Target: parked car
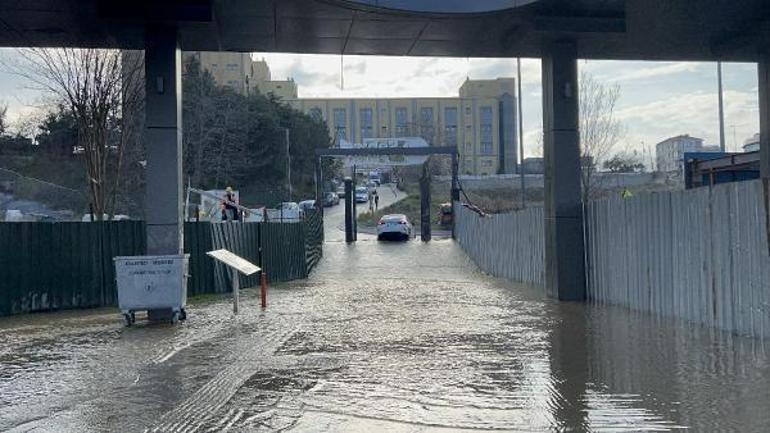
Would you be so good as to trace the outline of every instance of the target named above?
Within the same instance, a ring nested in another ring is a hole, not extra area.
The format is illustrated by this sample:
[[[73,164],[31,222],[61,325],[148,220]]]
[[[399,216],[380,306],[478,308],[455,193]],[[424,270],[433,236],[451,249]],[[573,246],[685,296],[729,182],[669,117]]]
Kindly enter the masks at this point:
[[[365,187],[357,187],[355,190],[355,199],[356,203],[364,203],[368,202],[369,192],[369,190]]]
[[[112,216],[112,221],[119,221],[130,220],[130,216],[121,214],[117,214]],[[91,222],[92,218],[90,213],[85,213],[81,220],[83,222]],[[107,221],[110,219],[108,214],[103,214],[103,221]]]
[[[323,203],[324,207],[330,207],[339,204],[340,200],[337,194],[333,192],[325,192],[323,195]]]
[[[342,185],[337,188],[336,193],[339,199],[345,198],[345,189],[344,185]]]
[[[299,208],[302,213],[309,211],[311,211],[315,209],[315,200],[309,199],[311,200],[305,200],[298,203]]]
[[[388,215],[384,215],[379,221],[377,227],[377,236],[378,240],[407,240],[412,237],[413,227],[404,214],[390,214]]]
[[[373,194],[374,193],[376,192],[377,188],[380,185],[375,181],[371,180],[367,182],[367,187],[369,192]]]
[[[297,202],[284,202],[279,205],[277,209],[268,209],[267,211],[268,221],[277,222],[277,221],[290,222],[300,222],[300,208]]]

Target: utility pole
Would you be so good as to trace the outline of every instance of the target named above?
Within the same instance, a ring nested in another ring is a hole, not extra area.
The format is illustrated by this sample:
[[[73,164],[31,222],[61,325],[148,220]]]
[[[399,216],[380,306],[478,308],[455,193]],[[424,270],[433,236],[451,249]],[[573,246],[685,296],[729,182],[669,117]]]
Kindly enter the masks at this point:
[[[523,164],[524,160],[523,126],[522,97],[522,86],[521,81],[522,77],[521,70],[521,58],[517,56],[517,83],[518,89],[517,93],[518,115],[519,153],[519,166],[521,193],[521,198],[522,208],[526,208],[526,192],[524,168]]]
[[[291,174],[291,167],[290,144],[290,132],[289,128],[285,128],[285,135],[287,163],[287,178],[288,202],[292,201],[292,195]]]
[[[719,121],[720,143],[720,149],[722,153],[726,152],[725,130],[724,117],[723,85],[722,74],[722,64],[720,60],[717,64],[718,86]]]

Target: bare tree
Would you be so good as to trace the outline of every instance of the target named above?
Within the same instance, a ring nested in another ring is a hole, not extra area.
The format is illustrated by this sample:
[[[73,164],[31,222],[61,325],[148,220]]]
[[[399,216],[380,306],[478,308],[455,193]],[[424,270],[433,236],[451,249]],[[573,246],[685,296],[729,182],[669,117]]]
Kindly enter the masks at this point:
[[[137,97],[125,90],[140,88],[133,81],[140,79],[141,63],[124,62],[121,52],[117,50],[64,48],[60,49],[26,48],[17,50],[19,60],[7,66],[10,71],[25,78],[40,90],[48,93],[57,101],[73,112],[78,132],[78,146],[82,149],[85,161],[90,201],[95,218],[101,220],[108,209],[107,200],[109,185],[113,185],[114,194],[119,186],[117,179],[110,182],[108,175],[118,176],[122,159],[123,139],[108,136],[112,122],[121,123],[121,113],[124,108],[124,100],[134,105]],[[108,159],[111,153],[117,156],[118,173],[111,173],[108,169]]]
[[[8,107],[7,103],[0,101],[0,135],[5,134],[7,130],[7,113]]]
[[[620,95],[620,87],[616,84],[607,86],[597,81],[593,76],[586,72],[582,72],[580,78],[580,99],[579,103],[580,117],[581,167],[582,194],[584,203],[595,197],[601,186],[596,173],[600,163],[607,158],[624,133],[623,126],[616,116],[615,111]]]

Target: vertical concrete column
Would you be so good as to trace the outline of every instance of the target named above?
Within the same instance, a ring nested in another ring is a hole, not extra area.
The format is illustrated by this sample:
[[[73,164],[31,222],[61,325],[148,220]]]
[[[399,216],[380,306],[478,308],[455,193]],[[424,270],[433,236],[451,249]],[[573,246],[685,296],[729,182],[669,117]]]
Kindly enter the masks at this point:
[[[760,175],[763,185],[763,198],[766,218],[765,227],[769,248],[770,246],[770,34],[765,39],[765,47],[760,59],[758,66],[758,76],[760,123]]]
[[[456,225],[457,211],[456,206],[460,199],[460,193],[458,177],[459,166],[458,163],[458,156],[456,152],[451,155],[451,172],[452,174],[450,196],[451,194],[452,214],[452,238],[456,240]]]
[[[542,65],[545,183],[545,241],[546,289],[549,296],[562,300],[584,300],[586,291],[585,284],[584,243],[581,195],[579,113],[577,61],[577,47],[573,41],[553,42],[543,54]]]
[[[350,243],[355,241],[354,230],[354,206],[355,202],[353,180],[349,178],[344,179],[345,195],[345,234],[346,242]]]
[[[760,166],[761,178],[766,180],[770,178],[770,45],[765,50],[758,65],[759,77],[758,76],[759,99],[760,123]]]
[[[322,171],[322,161],[321,157],[316,157],[315,168],[315,175],[316,189],[315,193],[316,207],[322,216],[324,212],[323,193],[323,183],[324,181]]]
[[[147,250],[149,255],[172,254],[179,254],[183,253],[182,190],[182,118],[181,95],[181,58],[176,29],[171,27],[148,27],[145,32],[146,128],[145,135],[147,156],[145,202],[145,216],[147,224]]]
[[[421,225],[421,240],[424,242],[428,242],[432,239],[431,227],[430,204],[431,197],[430,196],[430,177],[428,171],[428,160],[423,165],[422,175],[419,182],[421,199],[420,202],[421,215],[420,213]]]

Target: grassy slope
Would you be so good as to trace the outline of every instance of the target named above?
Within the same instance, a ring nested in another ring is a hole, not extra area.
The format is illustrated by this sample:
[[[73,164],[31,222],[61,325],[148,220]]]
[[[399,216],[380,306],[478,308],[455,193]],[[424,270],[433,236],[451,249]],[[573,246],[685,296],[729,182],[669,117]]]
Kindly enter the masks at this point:
[[[359,224],[369,226],[374,226],[383,215],[390,214],[405,214],[409,220],[416,226],[420,226],[420,197],[419,188],[415,185],[408,184],[403,188],[409,195],[405,198],[400,200],[373,213],[366,213],[359,215],[358,220]],[[449,198],[448,192],[445,192],[432,190],[430,207],[432,228],[437,229],[443,229],[443,227],[437,224],[439,208],[442,203],[448,202]]]

